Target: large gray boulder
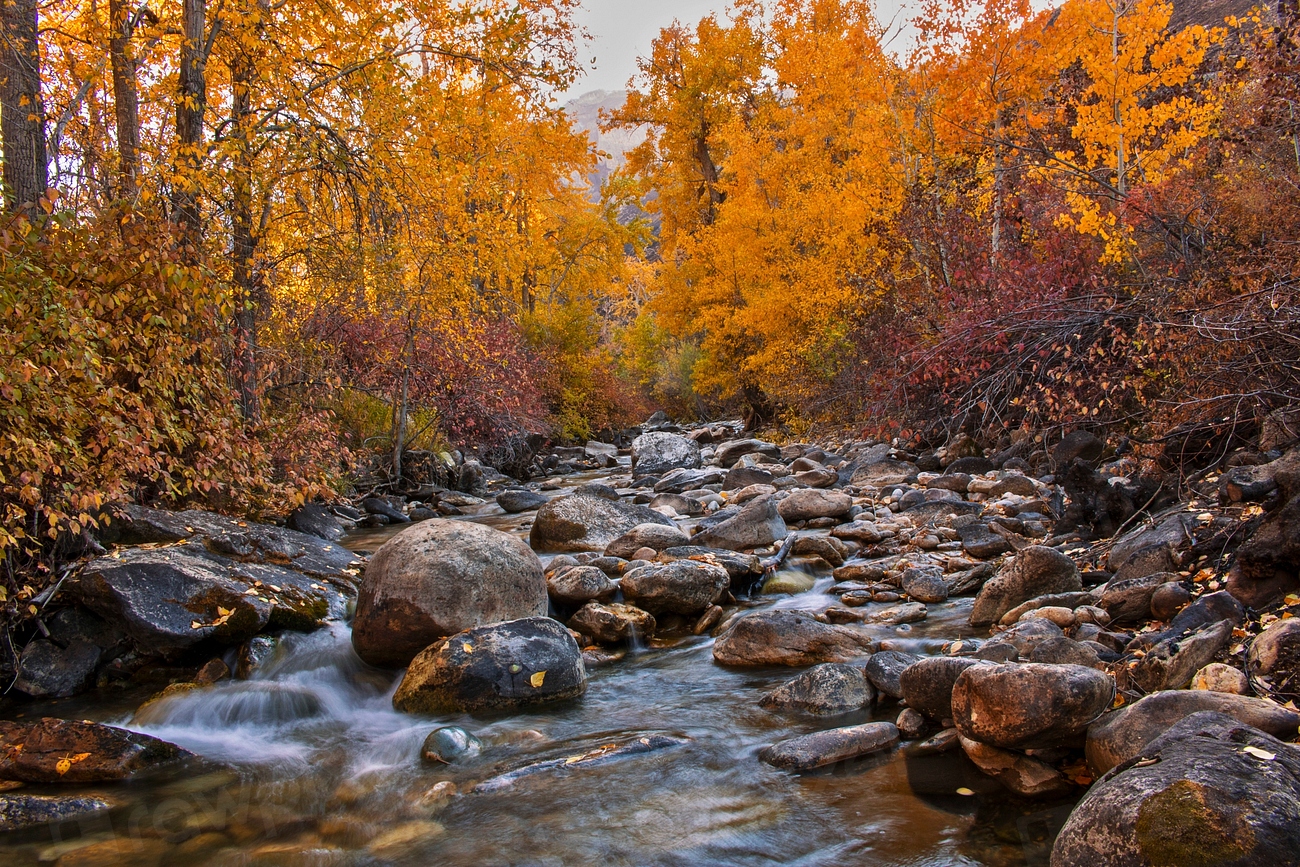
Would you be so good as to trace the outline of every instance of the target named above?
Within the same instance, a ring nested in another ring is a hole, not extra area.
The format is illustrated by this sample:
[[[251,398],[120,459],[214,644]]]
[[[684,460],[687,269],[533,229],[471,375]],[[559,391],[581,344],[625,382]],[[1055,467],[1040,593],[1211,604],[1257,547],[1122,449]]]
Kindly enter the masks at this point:
[[[352,644],[360,657],[374,666],[402,667],[436,640],[484,624],[545,614],[547,610],[547,587],[540,561],[530,548],[514,536],[471,522],[434,519],[416,524],[390,539],[377,551],[366,568],[353,625]]]
[[[784,521],[795,522],[826,517],[845,517],[853,506],[852,496],[840,491],[810,488],[793,491],[778,504],[778,512]]]
[[[655,522],[638,525],[611,542],[603,551],[606,556],[628,559],[641,548],[649,548],[657,552],[669,548],[690,544],[690,537],[678,527]]]
[[[1152,865],[1218,865],[1237,867],[1300,865],[1300,750],[1225,715],[1199,712],[1168,730],[1129,761],[1097,781],[1073,811],[1052,847],[1051,867],[1148,867]]]
[[[784,539],[789,532],[778,510],[778,504],[771,494],[756,498],[747,504],[735,515],[695,535],[691,540],[692,545],[719,548],[739,551],[763,547]]]
[[[1090,724],[1110,708],[1115,696],[1115,683],[1107,673],[1079,665],[1006,664],[966,668],[955,682],[951,699],[952,717],[962,737],[1003,749],[1044,749],[1081,745]]]
[[[585,493],[576,493],[570,496],[553,499],[539,509],[530,532],[530,544],[534,550],[548,552],[604,551],[611,542],[641,524],[653,523],[671,527],[676,525],[669,518],[649,508]]]
[[[1024,602],[1038,596],[1082,590],[1081,576],[1075,563],[1057,550],[1044,546],[1031,546],[1022,550],[992,579],[985,583],[976,598],[970,617],[971,626],[984,626],[996,623],[1008,611]]]
[[[637,437],[632,443],[632,465],[636,476],[658,476],[675,469],[695,469],[701,466],[700,448],[697,443],[680,435],[664,432],[650,432]]]
[[[653,564],[628,571],[623,577],[620,586],[625,597],[633,604],[653,614],[674,613],[686,615],[699,614],[720,600],[730,585],[730,576],[723,566],[692,560],[679,560],[666,564]]]
[[[749,454],[762,455],[769,458],[776,459],[780,458],[780,448],[774,444],[753,438],[726,442],[718,446],[715,452],[715,459],[719,466],[730,468],[742,457]]]
[[[858,710],[871,703],[874,697],[873,689],[867,681],[861,666],[838,663],[825,663],[811,668],[762,697],[759,703],[761,707],[778,710],[792,710],[817,715],[836,715]]]
[[[1173,690],[1151,694],[1135,703],[1103,715],[1088,728],[1086,754],[1090,768],[1098,775],[1138,755],[1153,741],[1174,725],[1195,713],[1210,711],[1226,715],[1276,737],[1293,737],[1300,726],[1300,713],[1257,698],[1203,690]]]
[[[713,651],[714,662],[730,666],[804,666],[828,662],[846,662],[869,655],[873,649],[872,640],[865,633],[847,627],[822,623],[806,612],[787,610],[769,610],[746,615],[738,619],[716,640]]]
[[[428,714],[509,710],[579,697],[586,689],[587,677],[581,653],[573,637],[563,625],[547,617],[532,617],[468,629],[433,645],[418,655],[411,663],[393,698],[393,707],[402,712]]]
[[[953,718],[952,702],[954,687],[958,679],[968,668],[987,664],[975,659],[960,657],[939,656],[922,658],[905,668],[899,676],[899,686],[902,698],[908,706],[936,721]]]

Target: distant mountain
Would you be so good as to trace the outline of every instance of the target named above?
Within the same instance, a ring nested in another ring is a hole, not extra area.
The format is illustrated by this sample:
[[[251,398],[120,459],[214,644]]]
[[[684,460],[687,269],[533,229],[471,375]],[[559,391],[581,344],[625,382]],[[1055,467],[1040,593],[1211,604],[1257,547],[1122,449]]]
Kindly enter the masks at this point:
[[[625,163],[627,152],[641,143],[646,137],[645,129],[620,129],[607,132],[600,132],[601,111],[609,112],[622,107],[627,97],[626,91],[609,91],[597,90],[582,95],[566,103],[563,108],[570,117],[575,128],[586,132],[591,142],[602,152],[609,155],[601,159],[596,171],[590,178],[593,188],[593,199],[598,198],[600,185],[611,172]]]

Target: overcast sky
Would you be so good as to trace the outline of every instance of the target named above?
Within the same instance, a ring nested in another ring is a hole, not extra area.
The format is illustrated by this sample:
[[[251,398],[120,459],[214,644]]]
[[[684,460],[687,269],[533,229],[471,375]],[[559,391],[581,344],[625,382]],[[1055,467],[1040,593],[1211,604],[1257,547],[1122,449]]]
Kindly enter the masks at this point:
[[[717,12],[720,20],[725,20],[726,0],[594,0],[584,0],[584,9],[578,15],[578,21],[591,32],[593,39],[580,55],[589,72],[570,89],[569,96],[576,96],[594,90],[622,90],[636,70],[635,58],[649,54],[652,41],[661,29],[676,20],[692,26],[710,12]],[[878,13],[882,19],[890,19],[903,4],[903,0],[878,0]]]

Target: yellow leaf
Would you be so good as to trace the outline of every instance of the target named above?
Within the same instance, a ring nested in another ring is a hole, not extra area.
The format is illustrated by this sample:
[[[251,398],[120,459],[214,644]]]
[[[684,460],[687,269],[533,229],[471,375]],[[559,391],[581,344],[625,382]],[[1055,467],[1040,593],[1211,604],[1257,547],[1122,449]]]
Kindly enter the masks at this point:
[[[530,676],[530,684],[535,688],[540,688],[543,684],[546,673],[546,671],[540,671]]]
[[[218,614],[223,617],[229,617],[233,612],[230,610],[223,607],[218,606]]]
[[[61,776],[66,774],[71,768],[72,762],[67,758],[63,758],[58,761],[55,768],[57,773]]]
[[[1253,746],[1248,746],[1243,749],[1245,753],[1265,761],[1271,761],[1276,758],[1276,754]]]
[[[468,654],[473,652],[473,646],[468,643],[462,643],[462,651]]]
[[[956,790],[956,793],[963,796],[971,796],[976,795],[974,791],[970,789],[965,787],[961,787]]]

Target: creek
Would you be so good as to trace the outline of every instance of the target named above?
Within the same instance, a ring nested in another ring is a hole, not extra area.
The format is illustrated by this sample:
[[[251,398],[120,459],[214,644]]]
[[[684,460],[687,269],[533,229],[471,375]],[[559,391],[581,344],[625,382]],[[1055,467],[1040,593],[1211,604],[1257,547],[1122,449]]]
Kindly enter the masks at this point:
[[[592,670],[587,694],[579,701],[493,719],[459,715],[425,718],[396,713],[390,702],[401,673],[367,667],[352,652],[348,627],[338,623],[311,634],[289,634],[253,678],[171,696],[134,713],[131,695],[109,701],[91,696],[27,707],[25,713],[106,720],[171,741],[207,759],[205,768],[100,789],[114,810],[80,823],[80,829],[0,841],[0,861],[8,865],[92,863],[214,865],[820,865],[1045,865],[1054,835],[1072,805],[1019,802],[974,768],[960,751],[916,757],[905,748],[801,776],[762,765],[756,752],[783,738],[834,726],[896,718],[897,705],[825,720],[760,709],[758,697],[797,674],[797,670],[728,670],[713,663],[709,635],[651,641],[617,664]],[[928,620],[903,627],[867,627],[897,648],[936,654],[943,642],[973,634],[966,625],[970,599],[931,606]],[[474,784],[534,763],[583,755],[595,749],[657,735],[683,742],[602,763],[559,763],[509,783],[465,794]],[[456,765],[422,765],[420,743],[437,726],[455,724],[473,731],[486,745],[478,758]],[[797,596],[763,597],[756,604],[817,610],[831,605],[829,574],[814,572],[815,589]],[[141,855],[119,861],[77,861],[77,847],[100,838],[133,841]],[[526,536],[530,515],[508,516],[490,501],[464,517]],[[343,543],[370,552],[398,527],[358,533]],[[609,479],[607,471],[566,477],[560,495],[576,484]],[[463,793],[445,798],[446,780]]]

